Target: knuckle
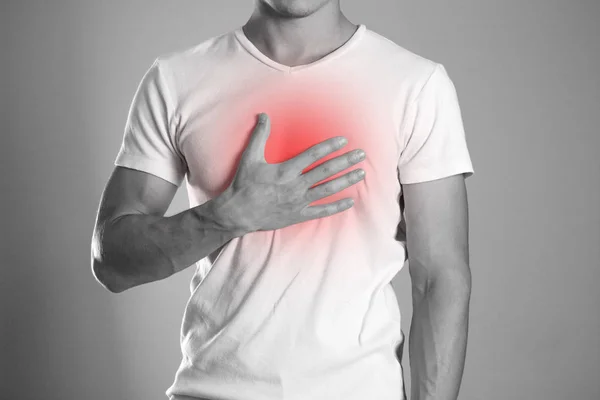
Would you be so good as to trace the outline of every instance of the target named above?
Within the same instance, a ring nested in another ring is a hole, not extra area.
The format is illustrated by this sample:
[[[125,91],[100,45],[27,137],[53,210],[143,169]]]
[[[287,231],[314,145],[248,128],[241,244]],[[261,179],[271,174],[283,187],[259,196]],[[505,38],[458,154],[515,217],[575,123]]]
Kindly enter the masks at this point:
[[[353,171],[349,174],[348,175],[348,179],[353,182],[361,180],[364,174],[363,170],[359,169],[354,171]]]
[[[311,219],[319,215],[319,213],[314,211],[316,210],[313,208],[307,207],[304,214],[306,219]]]
[[[306,213],[306,208],[304,207],[300,209],[299,214],[301,218],[305,218],[307,216]]]
[[[360,152],[358,151],[352,151],[348,156],[348,161],[351,163],[355,163],[359,161],[360,161],[361,157],[360,156]]]
[[[309,191],[310,187],[312,186],[310,182],[310,180],[307,175],[302,175],[298,177],[298,182],[297,184],[301,190],[306,191],[304,192]]]
[[[325,184],[324,183],[320,189],[320,191],[323,196],[324,197],[333,193],[333,188],[332,184],[328,183]]]
[[[311,198],[311,196],[309,192],[305,192],[301,199],[301,200],[303,203],[308,204],[312,201]]]
[[[303,197],[303,201],[308,204],[314,201],[314,190],[307,190],[309,191],[305,191]]]
[[[280,165],[277,169],[276,176],[279,181],[284,180],[288,177],[290,173],[290,169],[286,166],[284,165]]]
[[[316,147],[311,147],[313,148],[309,149],[309,156],[313,162],[319,159],[320,157],[320,153],[318,148]]]

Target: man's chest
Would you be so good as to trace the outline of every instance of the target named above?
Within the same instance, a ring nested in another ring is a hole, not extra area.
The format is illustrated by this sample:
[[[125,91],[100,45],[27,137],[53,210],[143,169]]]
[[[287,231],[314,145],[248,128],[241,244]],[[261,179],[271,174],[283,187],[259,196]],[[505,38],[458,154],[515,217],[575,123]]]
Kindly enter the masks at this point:
[[[216,92],[209,102],[207,97],[195,102],[193,96],[189,98],[180,148],[188,167],[188,183],[211,198],[222,192],[233,179],[240,159],[255,126],[258,112],[267,112],[271,121],[271,128],[265,151],[265,160],[270,163],[279,163],[287,160],[331,137],[345,136],[349,143],[341,149],[321,159],[306,169],[305,172],[332,158],[358,148],[363,149],[367,155],[366,159],[357,166],[365,170],[367,179],[384,185],[387,180],[395,180],[399,149],[398,130],[401,117],[395,107],[394,92],[382,85],[352,84],[343,80],[303,80],[299,79],[237,90],[233,84]],[[329,202],[351,196],[357,187],[353,186],[322,200]],[[347,173],[350,168],[332,176],[329,180]]]

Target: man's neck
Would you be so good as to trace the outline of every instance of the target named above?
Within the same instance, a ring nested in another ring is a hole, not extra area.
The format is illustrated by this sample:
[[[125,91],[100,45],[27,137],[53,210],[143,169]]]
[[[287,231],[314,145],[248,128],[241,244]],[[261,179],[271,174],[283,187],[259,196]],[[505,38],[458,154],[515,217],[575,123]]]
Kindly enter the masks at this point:
[[[266,6],[262,4],[256,7],[253,14],[243,27],[244,34],[262,53],[271,59],[283,65],[292,66],[308,64],[325,56],[344,44],[356,32],[357,26],[353,24],[344,16],[339,7],[339,3],[332,1],[314,13],[304,18],[285,18],[276,14]]]

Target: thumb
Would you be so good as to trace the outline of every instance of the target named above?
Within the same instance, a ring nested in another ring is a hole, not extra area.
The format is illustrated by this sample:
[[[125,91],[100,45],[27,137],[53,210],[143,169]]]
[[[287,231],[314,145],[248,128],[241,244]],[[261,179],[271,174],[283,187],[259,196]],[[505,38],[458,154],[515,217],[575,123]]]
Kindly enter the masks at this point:
[[[265,152],[266,142],[270,133],[270,119],[266,113],[260,113],[258,117],[258,121],[253,130],[249,142],[245,151],[245,157],[247,160],[267,162],[264,156]]]

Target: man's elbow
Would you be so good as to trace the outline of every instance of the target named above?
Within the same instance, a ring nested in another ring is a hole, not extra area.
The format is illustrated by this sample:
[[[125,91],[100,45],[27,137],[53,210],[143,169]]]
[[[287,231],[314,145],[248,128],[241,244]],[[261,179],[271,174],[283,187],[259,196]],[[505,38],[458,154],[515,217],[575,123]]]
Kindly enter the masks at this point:
[[[92,256],[92,272],[97,282],[106,289],[112,293],[120,293],[128,289],[122,285],[119,285],[117,280],[111,270],[109,266],[105,265],[96,258]]]
[[[471,282],[471,273],[469,263],[461,260],[449,262],[450,258],[446,257],[444,261],[437,262],[430,260],[421,263],[417,260],[412,260],[413,264],[411,271],[411,275],[413,278],[413,292],[416,292],[422,296],[440,291],[451,292],[453,299],[468,299],[470,296],[472,283]]]
[[[121,293],[127,289],[117,283],[120,283],[116,274],[116,270],[106,263],[104,247],[101,239],[103,236],[103,229],[101,224],[97,224],[92,235],[90,252],[91,260],[91,267],[92,273],[98,283],[112,293]]]
[[[454,299],[458,301],[469,300],[471,293],[472,282],[471,277],[471,272],[468,263],[458,262],[450,266],[446,262],[446,269],[436,269],[437,273],[432,273],[428,287],[431,292],[438,290],[440,290],[452,296],[446,298]]]

